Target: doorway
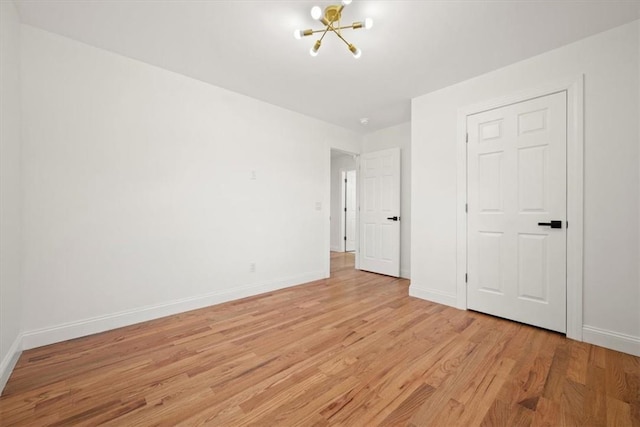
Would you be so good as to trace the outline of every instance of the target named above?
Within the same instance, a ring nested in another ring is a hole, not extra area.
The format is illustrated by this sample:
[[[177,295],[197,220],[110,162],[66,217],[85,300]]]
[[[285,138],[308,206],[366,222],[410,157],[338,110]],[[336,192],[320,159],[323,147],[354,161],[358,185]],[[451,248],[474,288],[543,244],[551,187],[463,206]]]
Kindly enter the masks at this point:
[[[330,246],[331,252],[356,252],[357,244],[357,155],[331,149],[331,187],[330,210]]]
[[[457,141],[457,186],[458,190],[457,207],[457,272],[456,276],[457,288],[457,307],[463,309],[470,308],[468,304],[468,255],[472,256],[472,251],[468,251],[468,211],[472,208],[468,204],[467,184],[469,175],[467,149],[471,135],[467,136],[468,126],[467,118],[476,114],[563,92],[566,98],[566,221],[565,225],[566,241],[565,281],[566,313],[566,336],[582,342],[583,330],[582,308],[583,294],[582,272],[583,268],[583,217],[584,123],[584,77],[580,75],[572,78],[549,82],[538,87],[520,91],[516,93],[462,108],[458,110]],[[550,231],[557,231],[558,227],[551,230],[553,224],[549,223]],[[493,160],[488,155],[487,160]],[[544,224],[538,227],[548,227]]]
[[[330,183],[331,194],[330,223],[330,252],[345,253],[353,249],[355,268],[395,277],[400,277],[400,222],[401,218],[400,207],[400,148],[392,148],[378,151],[368,152],[360,156],[331,149]],[[349,204],[347,199],[354,199],[355,203]]]

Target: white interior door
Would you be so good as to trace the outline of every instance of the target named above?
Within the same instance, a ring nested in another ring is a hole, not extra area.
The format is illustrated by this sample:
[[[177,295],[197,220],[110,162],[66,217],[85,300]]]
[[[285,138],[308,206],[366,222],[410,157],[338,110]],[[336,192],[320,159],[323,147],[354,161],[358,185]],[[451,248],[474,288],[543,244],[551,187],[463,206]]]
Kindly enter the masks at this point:
[[[467,117],[468,203],[468,277],[467,294],[468,308],[561,332],[566,332],[566,136],[567,128],[566,105],[566,92],[561,92],[473,115]],[[547,226],[552,221],[559,221],[560,229]]]
[[[361,155],[360,172],[360,258],[359,269],[392,276],[399,277],[400,249],[400,148],[394,148]]]
[[[356,219],[356,201],[357,203],[356,194],[356,170],[346,171],[345,194],[345,239],[345,251],[355,251]]]

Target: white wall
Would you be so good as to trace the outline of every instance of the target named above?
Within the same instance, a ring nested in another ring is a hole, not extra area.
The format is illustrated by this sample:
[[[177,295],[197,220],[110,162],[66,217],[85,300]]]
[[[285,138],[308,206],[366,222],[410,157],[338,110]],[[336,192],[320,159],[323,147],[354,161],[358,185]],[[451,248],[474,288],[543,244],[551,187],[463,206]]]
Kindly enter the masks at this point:
[[[24,344],[27,348],[324,277],[328,274],[330,192],[328,186],[330,147],[357,152],[361,138],[344,129],[167,71],[23,25],[23,77],[25,297]],[[250,263],[256,263],[256,272],[250,272]]]
[[[353,155],[337,155],[333,154],[331,161],[331,251],[343,251],[342,245],[344,236],[341,232],[341,218],[344,218],[344,211],[341,212],[343,201],[343,191],[342,172],[356,169],[356,163]]]
[[[21,312],[22,301],[21,292],[21,204],[22,206],[20,159],[21,154],[20,131],[20,27],[18,15],[13,2],[4,2],[0,3],[0,393],[4,386],[20,352]]]
[[[584,252],[584,340],[628,351],[640,352],[639,213],[639,75],[639,21],[626,25],[456,85],[414,99],[412,105],[412,289],[441,302],[456,304],[456,130],[458,109],[464,107],[539,86],[548,82],[585,75]]]
[[[368,134],[363,137],[361,152],[364,153],[392,148],[401,148],[401,214],[401,252],[400,273],[403,278],[411,278],[411,123],[407,122],[399,125],[390,127]]]

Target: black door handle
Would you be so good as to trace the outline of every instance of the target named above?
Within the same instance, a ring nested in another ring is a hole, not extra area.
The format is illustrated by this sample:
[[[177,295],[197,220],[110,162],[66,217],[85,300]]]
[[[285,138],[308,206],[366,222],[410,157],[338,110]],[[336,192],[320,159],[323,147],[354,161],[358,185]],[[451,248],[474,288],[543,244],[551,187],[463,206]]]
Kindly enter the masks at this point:
[[[391,217],[387,217],[387,220],[398,221],[400,218],[398,216],[395,216]]]
[[[539,226],[550,226],[550,228],[557,229],[561,229],[562,227],[562,221],[558,220],[553,220],[547,223],[541,222],[538,223]]]

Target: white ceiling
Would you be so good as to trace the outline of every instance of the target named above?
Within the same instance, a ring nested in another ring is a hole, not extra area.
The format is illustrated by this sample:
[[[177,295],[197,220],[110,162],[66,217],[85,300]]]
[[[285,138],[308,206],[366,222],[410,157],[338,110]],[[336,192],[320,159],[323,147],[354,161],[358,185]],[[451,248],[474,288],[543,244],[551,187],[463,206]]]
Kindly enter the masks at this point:
[[[401,123],[410,120],[410,99],[640,18],[640,1],[584,1],[540,0],[392,1],[356,0],[343,11],[343,22],[350,23],[369,16],[375,20],[372,30],[351,30],[343,35],[363,50],[362,58],[355,60],[333,33],[327,36],[317,58],[307,53],[316,38],[294,39],[292,35],[295,28],[319,28],[308,12],[315,3],[325,6],[339,1],[278,1],[242,0],[231,1],[103,0],[17,0],[20,17],[25,23],[170,70],[362,133]],[[371,119],[365,128],[359,123],[362,116]]]

